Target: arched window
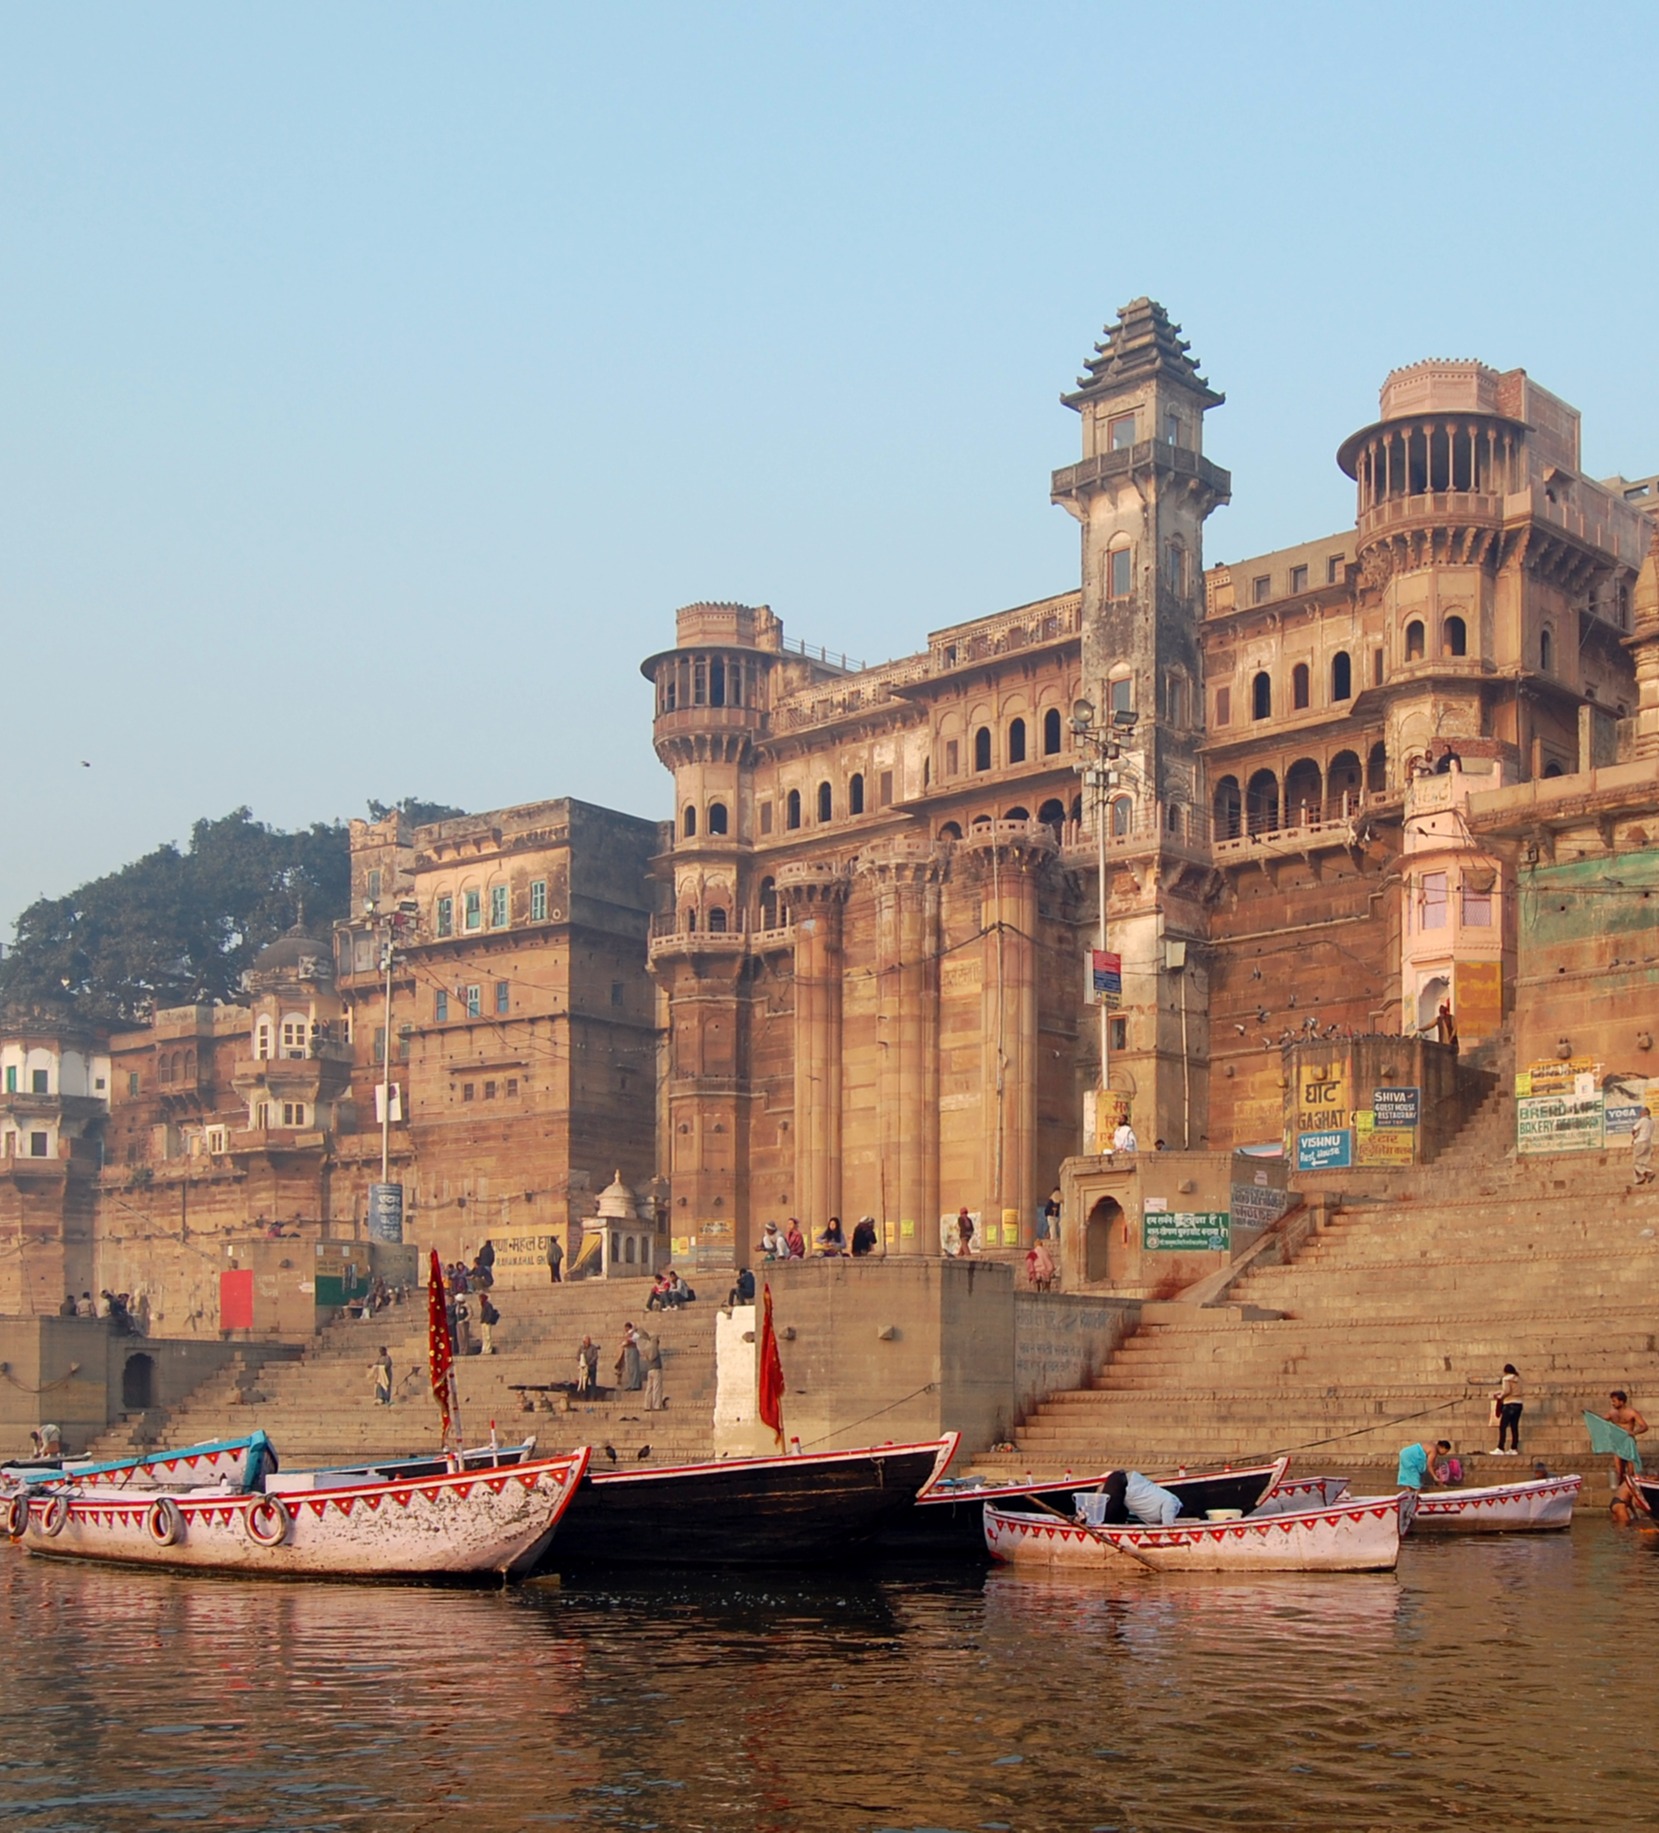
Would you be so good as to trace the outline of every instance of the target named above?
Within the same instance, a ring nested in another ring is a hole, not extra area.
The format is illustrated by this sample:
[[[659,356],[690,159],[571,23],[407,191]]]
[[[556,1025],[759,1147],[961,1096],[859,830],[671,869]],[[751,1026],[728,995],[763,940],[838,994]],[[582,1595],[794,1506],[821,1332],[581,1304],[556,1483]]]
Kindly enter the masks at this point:
[[[939,838],[954,841],[959,841],[963,838],[962,829],[956,821],[948,821],[942,825],[939,834]]]
[[[848,795],[848,803],[849,813],[856,816],[864,813],[864,779],[862,773],[854,773],[849,782]]]
[[[1467,627],[1463,617],[1452,615],[1444,621],[1442,636],[1442,648],[1447,655],[1459,657],[1467,656]]]
[[[1180,803],[1170,803],[1166,811],[1166,827],[1169,834],[1175,837],[1184,837],[1186,830],[1186,810]]]
[[[713,707],[722,707],[725,703],[725,685],[726,681],[725,664],[721,658],[712,658],[709,667],[709,704]]]
[[[1015,718],[1010,725],[1008,734],[1007,757],[1009,763],[1020,763],[1026,760],[1026,727],[1023,718]]]
[[[1543,775],[1545,779],[1560,778],[1564,773],[1561,765],[1558,761],[1552,760],[1544,766]]]
[[[1551,673],[1553,664],[1553,634],[1547,627],[1539,635],[1539,666],[1542,671]]]
[[[1133,800],[1126,796],[1120,796],[1113,799],[1110,805],[1110,831],[1114,837],[1127,837],[1133,830]]]
[[[1025,807],[1017,805],[1006,810],[1002,817],[1005,821],[1016,822],[1014,821],[1024,822],[1030,819],[1029,812]]]
[[[1164,680],[1166,718],[1171,725],[1179,727],[1186,725],[1187,695],[1187,683],[1184,677],[1175,673],[1169,673]]]
[[[697,832],[697,812],[694,805],[688,804],[685,808],[683,818],[683,833],[686,838],[694,837]]]
[[[1422,622],[1414,619],[1407,624],[1405,632],[1405,657],[1408,662],[1423,659],[1425,654],[1425,629]]]
[[[1245,809],[1248,832],[1253,835],[1275,831],[1279,826],[1279,789],[1277,780],[1272,770],[1264,769],[1256,772],[1250,779],[1246,790]]]
[[[1270,718],[1272,714],[1272,687],[1270,675],[1265,671],[1260,671],[1254,676],[1252,686],[1252,716],[1256,721]]]
[[[1113,600],[1124,600],[1131,596],[1133,580],[1133,560],[1131,547],[1126,544],[1112,550],[1107,557],[1107,596]]]
[[[707,826],[709,835],[725,835],[728,831],[728,810],[723,803],[716,801],[709,805],[707,813]]]
[[[1242,799],[1237,778],[1229,775],[1222,778],[1215,787],[1213,810],[1214,838],[1218,840],[1237,839],[1242,833]]]
[[[685,932],[692,933],[698,929],[696,907],[687,907],[684,914],[684,922],[683,927]]]
[[[1337,652],[1331,660],[1331,699],[1333,703],[1345,701],[1352,697],[1352,671],[1351,660],[1347,652]]]
[[[800,791],[792,788],[787,794],[785,813],[785,825],[788,830],[800,829],[802,816]]]
[[[826,781],[819,784],[817,792],[817,818],[820,823],[829,822],[833,817],[833,795],[831,785]]]
[[[1109,681],[1109,697],[1111,713],[1134,711],[1134,683],[1132,674],[1125,668]]]
[[[1057,840],[1062,838],[1066,816],[1063,803],[1055,799],[1050,799],[1040,806],[1038,819],[1053,830]]]
[[[1072,799],[1070,815],[1071,821],[1075,824],[1081,824],[1083,813],[1082,794],[1077,794]]]
[[[711,908],[708,913],[707,924],[708,930],[712,933],[724,933],[727,928],[727,913],[724,907],[718,905]]]
[[[1383,742],[1379,741],[1372,746],[1368,757],[1367,776],[1367,789],[1369,793],[1381,793],[1387,789],[1387,766],[1386,749]]]
[[[1293,709],[1300,710],[1308,708],[1310,701],[1310,673],[1307,663],[1298,663],[1293,668],[1292,685]]]
[[[775,878],[769,876],[762,880],[759,891],[759,903],[760,925],[761,929],[773,929],[778,927],[778,898]]]
[[[974,739],[974,770],[979,771],[988,771],[992,765],[992,744],[991,733],[988,727],[981,727],[976,731]]]
[[[1184,595],[1187,589],[1186,551],[1182,542],[1176,537],[1165,544],[1165,567],[1166,585],[1173,594]]]
[[[1051,708],[1043,715],[1043,755],[1057,755],[1062,749],[1062,720],[1060,712],[1057,708]]]
[[[1293,763],[1286,775],[1284,790],[1285,826],[1303,826],[1320,821],[1323,813],[1323,786],[1320,766],[1315,760],[1304,758]]]
[[[1342,750],[1331,759],[1327,775],[1327,818],[1335,819],[1350,814],[1358,807],[1363,787],[1362,770],[1358,754],[1351,750]]]

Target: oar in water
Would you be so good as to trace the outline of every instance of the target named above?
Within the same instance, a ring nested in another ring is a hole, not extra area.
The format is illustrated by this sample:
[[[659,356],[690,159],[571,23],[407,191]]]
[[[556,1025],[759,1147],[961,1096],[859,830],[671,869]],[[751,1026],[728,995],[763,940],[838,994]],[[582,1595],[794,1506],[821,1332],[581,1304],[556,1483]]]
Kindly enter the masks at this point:
[[[1119,1558],[1126,1567],[1142,1571],[1155,1570],[1153,1564],[1132,1547],[1123,1545],[1110,1537],[1104,1531],[1079,1522],[1035,1495],[1028,1495],[1025,1499],[1057,1517],[1068,1525],[1087,1533]]]

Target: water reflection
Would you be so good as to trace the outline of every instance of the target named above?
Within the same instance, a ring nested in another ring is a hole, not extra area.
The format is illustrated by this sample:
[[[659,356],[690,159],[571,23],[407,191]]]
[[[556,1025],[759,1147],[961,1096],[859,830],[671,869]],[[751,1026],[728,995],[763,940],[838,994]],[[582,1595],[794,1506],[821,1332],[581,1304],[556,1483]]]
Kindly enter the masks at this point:
[[[540,1826],[813,1833],[818,1829],[1354,1828],[1475,1826],[1518,1830],[1644,1826],[1659,1766],[1647,1746],[1644,1626],[1659,1599],[1659,1563],[1645,1545],[1591,1517],[1569,1537],[1411,1544],[1397,1575],[1067,1580],[933,1570],[854,1576],[570,1581],[504,1594],[265,1585],[76,1569],[0,1553],[0,1598],[14,1633],[0,1645],[0,1817],[19,1828],[431,1828],[462,1814],[498,1832]]]

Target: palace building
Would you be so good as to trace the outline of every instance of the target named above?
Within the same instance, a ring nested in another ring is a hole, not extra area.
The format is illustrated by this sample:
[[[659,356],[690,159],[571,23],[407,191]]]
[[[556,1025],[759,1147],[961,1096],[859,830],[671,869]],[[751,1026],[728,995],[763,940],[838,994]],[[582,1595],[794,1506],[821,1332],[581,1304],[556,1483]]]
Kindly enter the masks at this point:
[[[1051,497],[1080,524],[1079,588],[931,633],[925,651],[870,669],[790,641],[770,608],[702,602],[678,612],[675,645],[642,664],[656,691],[655,749],[675,780],[670,912],[658,917],[649,947],[669,1020],[662,1150],[675,1250],[709,1264],[745,1259],[768,1218],[878,1217],[889,1253],[938,1253],[943,1220],[966,1205],[987,1245],[1017,1247],[1067,1159],[1127,1112],[1142,1145],[1224,1149],[1284,1136],[1284,1046],[1316,1038],[1423,1029],[1449,1003],[1470,1046],[1498,1036],[1516,1009],[1518,839],[1505,826],[1505,796],[1566,777],[1579,787],[1638,752],[1638,684],[1632,591],[1654,536],[1655,479],[1593,481],[1581,472],[1578,413],[1527,376],[1471,361],[1424,361],[1388,376],[1376,420],[1342,442],[1336,460],[1356,486],[1356,525],[1287,550],[1205,570],[1202,526],[1232,484],[1205,452],[1206,416],[1221,403],[1163,308],[1144,298],[1124,307],[1063,402],[1079,416],[1082,456],[1053,474]],[[1100,1025],[1084,987],[1105,884],[1107,954],[1120,957],[1121,1000]]]

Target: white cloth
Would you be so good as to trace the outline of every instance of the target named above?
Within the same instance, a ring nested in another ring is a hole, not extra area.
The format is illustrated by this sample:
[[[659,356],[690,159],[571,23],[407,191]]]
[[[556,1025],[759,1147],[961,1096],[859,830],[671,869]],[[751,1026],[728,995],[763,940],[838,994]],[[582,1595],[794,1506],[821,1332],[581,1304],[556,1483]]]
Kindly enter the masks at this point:
[[[1125,1505],[1132,1519],[1145,1525],[1170,1526],[1182,1510],[1181,1498],[1154,1483],[1139,1472],[1132,1471],[1127,1474],[1124,1496]]]
[[[1131,1125],[1126,1121],[1118,1126],[1113,1135],[1113,1151],[1138,1152],[1138,1143]]]

